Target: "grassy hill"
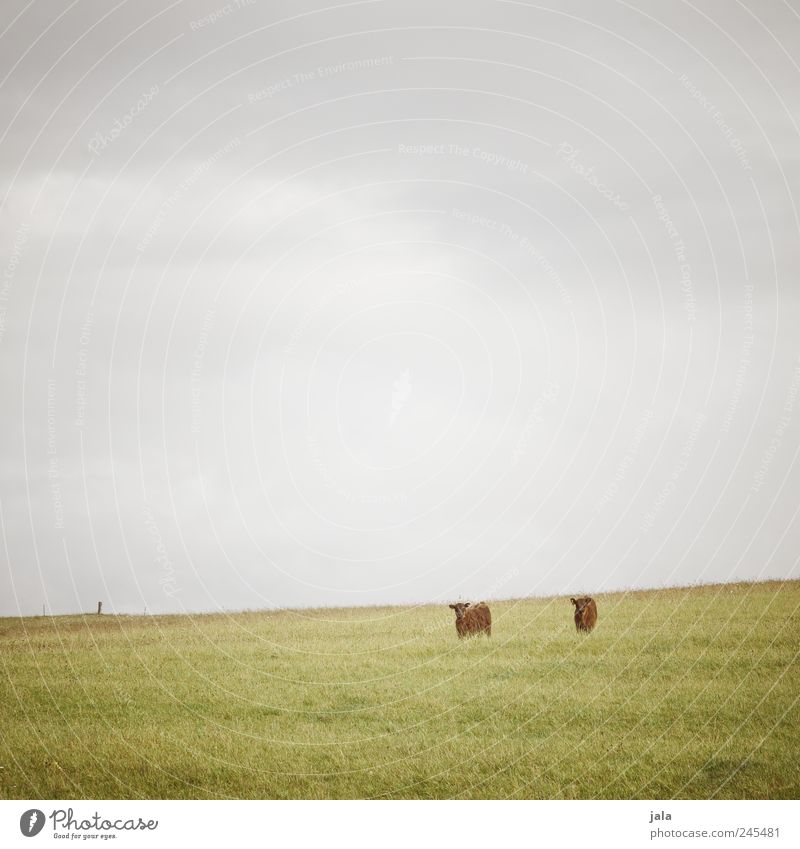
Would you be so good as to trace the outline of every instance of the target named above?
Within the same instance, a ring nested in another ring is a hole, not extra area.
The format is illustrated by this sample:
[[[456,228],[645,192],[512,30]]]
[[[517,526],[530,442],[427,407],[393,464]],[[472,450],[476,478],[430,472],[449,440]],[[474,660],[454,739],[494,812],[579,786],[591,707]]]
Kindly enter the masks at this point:
[[[797,798],[800,793],[800,582],[769,582],[598,595],[599,623],[591,636],[575,634],[568,598],[492,602],[493,636],[459,642],[447,606],[366,608],[164,617],[78,616],[0,620],[0,798],[413,797],[578,798]]]

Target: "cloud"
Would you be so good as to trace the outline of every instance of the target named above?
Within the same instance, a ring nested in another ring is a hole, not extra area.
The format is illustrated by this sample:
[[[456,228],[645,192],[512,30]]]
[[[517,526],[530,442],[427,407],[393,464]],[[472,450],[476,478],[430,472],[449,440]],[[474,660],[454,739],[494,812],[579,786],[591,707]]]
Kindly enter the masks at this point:
[[[10,75],[0,90],[0,106],[9,119],[3,149],[0,245],[0,375],[4,400],[0,492],[9,562],[0,579],[1,613],[92,608],[100,596],[121,611],[395,602],[566,591],[797,574],[789,553],[798,541],[794,464],[798,416],[782,422],[796,364],[796,204],[798,91],[788,57],[774,43],[797,33],[797,20],[779,10],[761,11],[771,32],[734,9],[720,26],[665,8],[657,20],[628,7],[510,8],[501,22],[477,4],[359,4],[324,8],[252,3],[220,16],[210,0],[177,5],[79,3],[56,18],[35,6],[23,11],[4,40]],[[760,474],[778,427],[781,440]]]

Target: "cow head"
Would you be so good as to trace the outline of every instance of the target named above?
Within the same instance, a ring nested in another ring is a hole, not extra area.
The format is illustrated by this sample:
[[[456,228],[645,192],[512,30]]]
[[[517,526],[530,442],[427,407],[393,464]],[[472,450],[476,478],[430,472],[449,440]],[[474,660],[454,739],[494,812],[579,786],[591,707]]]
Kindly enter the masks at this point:
[[[451,604],[450,603],[449,607],[454,610],[456,615],[456,619],[459,620],[463,618],[467,609],[470,605],[470,602],[463,603]]]
[[[582,597],[578,598],[571,598],[570,601],[574,605],[576,609],[576,613],[581,614],[587,606],[591,600],[589,597]]]

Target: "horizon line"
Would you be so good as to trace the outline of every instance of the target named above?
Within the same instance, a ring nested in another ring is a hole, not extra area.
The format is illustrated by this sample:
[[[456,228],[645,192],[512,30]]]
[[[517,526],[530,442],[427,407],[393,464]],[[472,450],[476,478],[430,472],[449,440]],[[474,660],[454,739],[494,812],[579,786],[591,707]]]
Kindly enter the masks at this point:
[[[82,611],[54,614],[50,613],[20,614],[0,615],[0,622],[5,620],[52,619],[67,617],[106,617],[159,618],[181,616],[215,616],[230,615],[303,612],[387,608],[412,608],[434,607],[449,603],[443,600],[400,603],[382,603],[351,605],[319,605],[303,607],[226,608],[214,610],[179,610],[171,612],[150,613],[145,611],[140,613],[110,611],[101,613]],[[660,592],[666,590],[695,589],[715,587],[731,587],[739,585],[753,586],[772,583],[783,584],[800,582],[800,577],[793,578],[765,578],[730,581],[652,586],[635,588],[616,588],[596,591],[595,596]],[[544,595],[535,595],[494,598],[488,597],[480,600],[485,602],[500,603],[567,598],[573,595],[587,594],[574,591],[570,593],[551,593]]]

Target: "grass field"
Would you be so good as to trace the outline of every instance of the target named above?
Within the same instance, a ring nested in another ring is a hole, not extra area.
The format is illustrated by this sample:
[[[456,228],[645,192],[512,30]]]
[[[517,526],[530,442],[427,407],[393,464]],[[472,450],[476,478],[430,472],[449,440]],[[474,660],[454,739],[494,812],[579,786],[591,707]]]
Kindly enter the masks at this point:
[[[0,795],[4,798],[340,798],[344,797],[501,798],[797,798],[800,793],[800,582],[770,582],[598,595],[599,627],[588,637],[575,634],[568,598],[493,602],[493,637],[457,641],[452,612],[445,605],[163,617],[74,616],[0,620]]]

